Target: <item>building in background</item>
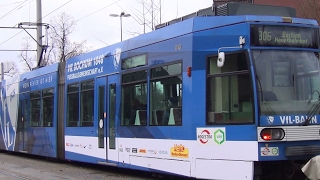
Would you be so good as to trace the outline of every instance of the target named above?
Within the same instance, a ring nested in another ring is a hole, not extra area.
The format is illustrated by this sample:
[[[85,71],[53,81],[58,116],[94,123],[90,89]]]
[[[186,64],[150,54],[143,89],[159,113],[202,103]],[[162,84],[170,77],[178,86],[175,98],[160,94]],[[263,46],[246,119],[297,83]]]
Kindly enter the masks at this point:
[[[253,3],[256,4],[268,5],[281,6],[287,6],[291,7],[296,8],[297,2],[296,0],[253,0]]]
[[[281,6],[293,7],[294,8],[297,10],[297,16],[299,16],[300,18],[299,9],[297,7],[297,1],[295,0],[253,0],[253,3],[256,4],[266,5]]]
[[[316,19],[320,25],[320,1],[318,0],[311,0],[313,1],[307,0],[252,0],[254,4],[268,5],[281,6],[285,6],[292,7],[296,9],[297,17],[313,19]]]

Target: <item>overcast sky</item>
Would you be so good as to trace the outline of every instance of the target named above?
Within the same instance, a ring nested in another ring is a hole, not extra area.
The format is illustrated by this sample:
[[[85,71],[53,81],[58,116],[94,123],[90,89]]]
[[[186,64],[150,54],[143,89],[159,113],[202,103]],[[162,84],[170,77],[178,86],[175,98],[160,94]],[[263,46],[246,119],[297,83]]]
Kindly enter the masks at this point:
[[[123,19],[123,40],[136,36],[143,33],[144,26],[139,21],[142,17],[141,15],[143,7],[140,0],[42,0],[42,23],[49,23],[52,18],[57,16],[63,12],[71,16],[77,23],[76,28],[71,37],[72,41],[80,42],[86,40],[88,46],[97,49],[120,41],[120,21],[119,17],[110,17],[109,14],[119,14],[123,11],[132,15]],[[16,27],[19,22],[36,22],[36,0],[0,0],[0,27]],[[212,5],[212,0],[162,0],[162,16],[161,21],[164,22],[198,11],[200,9],[206,8]],[[1,55],[0,61],[14,61],[19,62],[19,52],[1,51],[4,50],[18,50],[22,49],[23,38],[30,37],[26,32],[20,29],[10,29],[0,28],[0,50]],[[36,39],[36,30],[27,30]],[[36,43],[32,41],[34,51],[36,48]],[[150,28],[146,27],[146,31],[149,32]],[[30,55],[36,53],[30,51]],[[160,0],[154,0],[155,3]],[[151,0],[143,0],[148,2]]]

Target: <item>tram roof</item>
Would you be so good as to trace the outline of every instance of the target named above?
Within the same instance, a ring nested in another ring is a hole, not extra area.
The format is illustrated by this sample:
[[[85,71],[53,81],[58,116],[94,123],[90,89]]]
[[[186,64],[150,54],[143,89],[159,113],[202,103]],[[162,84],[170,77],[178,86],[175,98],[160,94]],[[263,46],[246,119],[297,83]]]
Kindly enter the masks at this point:
[[[256,23],[258,22],[268,24],[278,24],[282,23],[287,25],[291,24],[294,25],[313,26],[317,28],[318,24],[316,20],[290,17],[292,19],[291,23],[284,22],[283,17],[281,16],[252,15],[237,15],[235,16],[197,16],[184,20],[169,25],[155,30],[117,43],[100,49],[95,50],[73,58],[67,61],[67,64],[71,63],[76,61],[94,57],[98,55],[105,54],[113,55],[114,50],[117,48],[121,48],[123,52],[128,51],[149,45],[163,41],[181,36],[195,32],[210,29],[249,22]]]
[[[58,63],[57,63],[50,65],[35,69],[31,71],[23,73],[20,76],[20,80],[22,81],[26,79],[29,79],[37,77],[48,74],[58,71]]]
[[[248,22],[259,22],[268,24],[275,23],[285,23],[282,16],[272,16],[250,15],[241,15],[239,16],[220,16],[194,17],[190,19],[158,29],[152,32],[136,37],[139,38],[145,36],[164,37],[161,39],[168,39],[186,34],[207,29],[211,29],[230,25],[243,23]],[[316,20],[308,19],[296,18],[292,18],[292,24],[296,24],[307,25],[317,26],[318,24]],[[290,23],[286,23],[287,25]]]
[[[124,51],[133,49],[137,48],[162,41],[173,38],[199,31],[221,27],[248,22],[256,23],[259,22],[269,24],[277,24],[284,23],[283,17],[279,16],[268,16],[246,15],[242,15],[240,16],[218,16],[200,17],[196,17],[167,26],[145,34],[140,35],[136,37],[126,40],[120,43],[126,43],[122,45]],[[309,25],[314,26],[318,26],[317,20],[297,18],[292,18],[292,24]],[[115,45],[119,46],[119,42]],[[289,22],[284,24],[289,25]]]

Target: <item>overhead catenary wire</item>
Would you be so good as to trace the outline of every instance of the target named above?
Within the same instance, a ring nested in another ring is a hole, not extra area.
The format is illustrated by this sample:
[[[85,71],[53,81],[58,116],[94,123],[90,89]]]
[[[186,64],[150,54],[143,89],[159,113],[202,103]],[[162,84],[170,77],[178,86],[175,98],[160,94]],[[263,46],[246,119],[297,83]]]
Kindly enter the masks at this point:
[[[57,10],[61,8],[72,1],[73,0],[69,0],[69,1],[60,6],[52,11],[48,14],[40,19],[40,20],[49,15]],[[5,43],[7,42],[19,34],[25,30],[22,30],[16,34],[12,36],[6,40],[4,42],[0,43],[0,46]],[[37,21],[39,21],[38,19]]]
[[[24,31],[22,29],[21,31],[12,36],[6,40],[1,43],[0,42],[0,46],[5,43],[7,42],[22,32]]]
[[[75,21],[77,22],[87,17],[100,11],[114,4],[119,2],[120,1],[122,0],[117,0],[117,1],[108,5],[93,12]],[[54,12],[66,5],[72,1],[73,0],[69,0],[69,1],[63,4],[46,15],[44,16],[39,20],[37,20],[37,22],[41,20]],[[0,46],[5,43],[7,42],[22,32],[24,31],[22,29],[21,31],[14,35],[9,38],[1,43],[0,42]],[[27,0],[23,1],[25,2]]]
[[[27,1],[29,0],[26,0],[24,1],[10,11],[4,15],[0,17],[0,19],[1,19],[5,17],[14,11],[22,7],[20,7],[20,6]]]
[[[60,6],[46,15],[41,18],[42,19],[37,20],[37,22],[41,20],[54,12],[59,9],[71,2],[73,0],[69,0],[69,1]]]
[[[77,22],[89,16],[91,16],[91,15],[100,11],[118,2],[122,0],[119,0],[115,2],[108,5],[93,12],[75,21]],[[54,12],[66,5],[72,1],[73,0],[69,0],[69,1],[63,4],[46,15],[41,18],[40,20],[41,20]],[[5,43],[7,42],[22,32],[24,31],[22,29],[21,31],[14,35],[9,38],[1,43],[0,42],[0,46]],[[37,21],[39,21],[38,19]]]
[[[7,6],[19,3],[22,1],[17,1],[12,3],[1,5],[0,6],[1,7]]]
[[[0,49],[0,51],[37,51],[35,50],[21,50],[7,49]]]
[[[91,15],[96,13],[108,7],[117,3],[122,0],[119,0],[115,1],[116,2],[110,4],[95,11],[77,20],[76,21],[76,22],[81,21],[81,20],[86,18],[87,17],[91,16]],[[71,2],[73,0],[69,0],[69,1],[63,4],[49,13],[42,17],[41,19],[37,20],[37,22],[41,20],[54,12]],[[21,31],[17,33],[1,43],[0,42],[0,46],[12,39],[19,34],[25,30],[21,30]],[[20,6],[22,3],[20,4],[16,8]],[[25,0],[23,3],[25,2],[28,0]],[[11,10],[12,11],[15,9]],[[23,51],[25,51],[24,49]]]
[[[19,27],[1,27],[0,25],[0,29],[22,29]],[[35,29],[37,28],[29,27],[27,27],[25,28],[23,29]]]
[[[120,1],[122,0],[117,0],[117,1],[108,5],[93,12],[75,21],[76,22],[77,22],[81,20],[87,18],[85,17],[91,16],[91,15],[96,13],[110,6],[119,2]]]

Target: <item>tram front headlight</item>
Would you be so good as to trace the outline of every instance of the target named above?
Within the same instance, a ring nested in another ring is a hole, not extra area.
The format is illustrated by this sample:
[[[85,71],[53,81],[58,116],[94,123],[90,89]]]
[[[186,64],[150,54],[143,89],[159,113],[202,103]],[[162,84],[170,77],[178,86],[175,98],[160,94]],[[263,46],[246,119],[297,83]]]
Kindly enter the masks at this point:
[[[285,134],[284,130],[281,128],[264,128],[266,129],[262,129],[260,133],[260,137],[264,140],[266,141],[275,140],[282,140],[284,138]]]

